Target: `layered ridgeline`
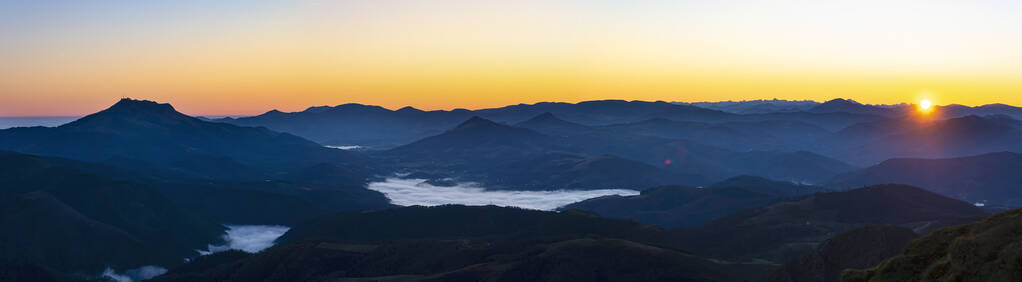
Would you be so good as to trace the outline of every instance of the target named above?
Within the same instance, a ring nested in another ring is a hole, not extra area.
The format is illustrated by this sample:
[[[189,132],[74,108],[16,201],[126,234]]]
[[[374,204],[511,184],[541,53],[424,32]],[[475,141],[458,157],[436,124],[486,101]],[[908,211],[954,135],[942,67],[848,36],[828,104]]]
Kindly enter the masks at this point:
[[[87,168],[90,173],[149,185],[189,209],[220,223],[259,223],[288,224],[337,211],[375,209],[389,206],[386,198],[380,193],[365,189],[366,182],[376,171],[370,159],[358,153],[328,148],[296,136],[263,128],[243,127],[222,123],[208,122],[179,113],[169,105],[146,101],[124,99],[107,109],[58,127],[14,128],[0,131],[0,149],[49,156],[56,156],[106,164],[102,166]]]
[[[819,182],[854,168],[844,163],[808,152],[756,151],[734,152],[689,141],[642,135],[635,135],[607,130],[569,130],[550,135],[533,130],[499,123],[479,117],[473,117],[446,132],[389,150],[373,153],[382,163],[400,171],[424,173],[440,178],[461,178],[455,180],[484,183],[488,188],[539,189],[573,188],[577,189],[620,188],[643,189],[660,185],[674,184],[705,185],[734,176],[747,174],[794,181]],[[552,128],[539,126],[544,122],[551,122],[562,128],[564,124],[548,114],[542,114],[527,124],[542,130]]]
[[[1022,122],[1005,115],[982,116],[971,115],[945,119],[935,116],[922,118],[916,116],[858,124],[841,130],[819,142],[827,148],[821,147],[815,150],[858,164],[873,164],[891,158],[907,157],[924,158],[940,158],[959,157],[994,152],[1007,151],[1022,152]]]
[[[612,155],[589,155],[573,152],[570,139],[546,135],[527,129],[501,124],[478,117],[474,117],[439,135],[429,137],[376,155],[400,170],[432,174],[464,181],[481,182],[492,188],[529,189],[559,189],[642,188],[682,181],[683,179],[654,166]]]
[[[222,255],[174,269],[155,281],[247,281],[342,280],[473,281],[744,281],[763,269],[760,265],[724,264],[700,258],[670,246],[672,240],[665,231],[628,221],[607,219],[576,212],[548,212],[496,207],[439,206],[435,207],[411,207],[367,213],[345,213],[296,226],[281,238],[279,246],[258,254],[241,256]]]
[[[871,268],[863,270],[850,270],[841,274],[841,281],[862,281],[1018,281],[1022,276],[1022,264],[1018,263],[1022,255],[1022,210],[1012,210],[994,215],[984,220],[969,224],[941,229],[913,241],[899,254]]]
[[[702,255],[732,260],[751,261],[769,261],[775,263],[783,263],[815,248],[817,244],[845,231],[864,226],[880,224],[901,226],[911,229],[920,234],[924,234],[940,227],[970,222],[987,216],[983,210],[968,203],[942,196],[919,188],[902,185],[880,185],[839,192],[821,192],[799,199],[746,210],[714,220],[705,225],[679,230],[677,234],[686,249]]]
[[[286,113],[274,110],[258,116],[239,118],[227,118],[219,121],[246,126],[260,126],[305,137],[326,145],[358,145],[374,149],[388,149],[441,133],[473,116],[477,116],[502,123],[518,124],[523,127],[534,128],[525,123],[535,117],[549,114],[582,126],[599,127],[620,124],[627,124],[660,119],[681,122],[694,122],[696,127],[713,127],[736,131],[752,130],[749,134],[764,131],[760,128],[747,128],[752,123],[778,123],[780,128],[795,129],[785,124],[809,125],[803,127],[809,133],[819,133],[819,129],[836,130],[856,123],[884,119],[883,115],[836,112],[767,112],[755,114],[737,114],[694,106],[659,102],[603,100],[574,103],[545,103],[515,105],[499,108],[475,110],[424,111],[408,107],[397,110],[390,110],[375,106],[355,104],[347,104],[331,107],[326,106],[312,107],[300,112]],[[694,141],[705,143],[727,140],[711,135],[692,135],[688,137],[705,137]],[[802,140],[786,139],[801,144],[812,141],[800,133]],[[554,128],[559,130],[579,130],[577,126]],[[777,145],[768,143],[756,147],[763,149],[777,149],[765,145]],[[714,124],[725,122],[738,122],[734,124],[718,126]]]
[[[616,218],[628,218],[642,223],[667,227],[687,227],[700,225],[710,221],[745,209],[756,208],[802,195],[823,191],[823,187],[777,181],[751,176],[739,176],[702,188],[679,186],[664,186],[642,191],[640,195],[632,196],[606,196],[586,200],[565,206],[564,209],[578,209],[594,212],[602,216]]]
[[[355,153],[326,148],[318,144],[290,134],[274,132],[263,128],[243,127],[221,123],[206,122],[177,112],[171,105],[139,100],[123,99],[109,108],[55,128],[42,127],[16,128],[0,131],[0,149],[43,155],[56,156],[88,161],[123,164],[127,167],[137,167],[139,162],[194,176],[218,179],[233,177],[244,179],[261,179],[319,163],[350,164],[365,166],[369,160]]]
[[[264,126],[271,129],[294,134],[328,145],[348,146],[357,145],[376,150],[387,150],[442,133],[475,116],[501,123],[534,130],[545,135],[562,137],[597,132],[618,135],[657,137],[710,145],[731,151],[808,151],[860,166],[867,166],[894,157],[917,157],[934,158],[957,157],[997,151],[1022,151],[1016,129],[1022,114],[1021,108],[998,104],[972,107],[958,105],[936,106],[927,115],[920,115],[914,105],[868,105],[845,99],[836,99],[822,103],[785,103],[764,101],[681,104],[675,103],[607,100],[575,103],[544,103],[516,105],[493,109],[440,111],[424,111],[408,107],[397,110],[390,110],[375,106],[348,104],[332,107],[313,107],[301,112],[289,113],[271,111],[259,116],[221,120],[230,123],[249,126]],[[734,108],[751,107],[747,110],[728,110]]]
[[[943,159],[925,159],[901,158],[888,160],[873,166],[837,177],[828,186],[838,188],[847,188],[886,183],[902,183],[916,186],[951,197],[974,203],[984,203],[988,205],[1022,206],[1022,194],[1019,193],[1018,184],[1022,182],[1022,154],[1007,152],[999,152],[967,157]]]
[[[0,226],[5,226],[0,233],[0,261],[34,265],[49,272],[71,276],[100,274],[107,267],[120,270],[149,265],[173,266],[181,263],[184,259],[198,255],[197,250],[222,241],[223,226],[205,219],[178,205],[151,187],[137,183],[109,178],[89,172],[104,169],[100,166],[63,159],[49,158],[0,151]]]

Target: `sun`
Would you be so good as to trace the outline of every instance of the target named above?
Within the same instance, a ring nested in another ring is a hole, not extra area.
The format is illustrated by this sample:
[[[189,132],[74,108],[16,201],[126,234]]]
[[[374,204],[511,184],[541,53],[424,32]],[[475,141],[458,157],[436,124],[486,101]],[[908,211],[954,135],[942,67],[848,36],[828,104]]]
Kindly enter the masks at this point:
[[[926,99],[924,99],[919,102],[918,106],[918,110],[923,113],[929,113],[933,108],[933,104],[930,100]]]

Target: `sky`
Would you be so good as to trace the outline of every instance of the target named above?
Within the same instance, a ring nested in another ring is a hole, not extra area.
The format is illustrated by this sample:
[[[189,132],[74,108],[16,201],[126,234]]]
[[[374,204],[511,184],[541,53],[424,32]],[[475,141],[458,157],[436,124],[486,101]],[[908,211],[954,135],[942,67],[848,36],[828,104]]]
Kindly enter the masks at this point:
[[[689,102],[775,98],[825,100],[842,97],[866,103],[902,103],[928,98],[936,104],[978,105],[992,103],[1022,105],[1022,5],[1022,1],[804,1],[782,0],[742,1],[568,1],[404,0],[342,1],[311,0],[139,1],[20,1],[0,0],[0,116],[82,115],[103,109],[124,96],[170,103],[184,113],[196,115],[251,115],[274,109],[297,112],[311,106],[361,103],[396,109],[408,105],[423,109],[483,108],[543,101],[573,102],[600,99],[684,101]]]

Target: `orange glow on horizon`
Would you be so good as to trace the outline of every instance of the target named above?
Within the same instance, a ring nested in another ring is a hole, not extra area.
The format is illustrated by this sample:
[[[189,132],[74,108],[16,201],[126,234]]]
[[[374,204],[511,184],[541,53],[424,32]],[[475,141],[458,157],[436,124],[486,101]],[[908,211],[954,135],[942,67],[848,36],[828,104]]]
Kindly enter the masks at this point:
[[[930,100],[926,99],[922,99],[919,103],[917,108],[920,113],[925,114],[923,115],[930,114],[933,110],[933,104]]]
[[[274,109],[292,113],[314,106],[360,103],[395,109],[410,106],[425,110],[476,109],[537,102],[573,102],[607,99],[686,102],[773,99],[825,101],[843,97],[869,104],[914,103],[924,98],[940,104],[952,103],[973,106],[996,103],[1022,106],[1022,31],[1022,4],[990,6],[971,2],[808,1],[795,6],[780,0],[745,3],[689,1],[641,1],[637,3],[610,1],[368,1],[112,1],[86,2],[43,1],[0,8],[0,116],[74,116],[96,112],[126,97],[169,103],[189,115],[256,115]],[[940,94],[939,98],[921,97],[920,88]]]

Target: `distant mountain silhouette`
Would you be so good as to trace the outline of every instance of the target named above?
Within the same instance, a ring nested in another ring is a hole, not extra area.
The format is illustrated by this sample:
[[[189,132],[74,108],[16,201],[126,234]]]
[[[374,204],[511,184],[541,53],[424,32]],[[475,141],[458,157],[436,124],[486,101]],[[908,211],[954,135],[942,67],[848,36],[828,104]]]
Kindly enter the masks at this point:
[[[729,179],[706,188],[696,188],[677,186],[667,186],[646,190],[635,196],[608,196],[591,199],[565,206],[564,209],[577,209],[591,211],[606,217],[631,219],[642,223],[670,227],[689,227],[703,224],[710,221],[745,209],[759,207],[797,196],[821,191],[822,187],[811,186],[770,180],[751,176],[740,176]]]
[[[567,189],[631,188],[639,189],[666,184],[682,179],[651,165],[606,154],[588,154],[584,152],[573,152],[573,146],[569,139],[545,135],[531,130],[498,123],[478,117],[474,117],[439,135],[428,137],[413,143],[380,153],[381,158],[388,160],[401,170],[409,170],[444,177],[455,177],[462,181],[480,182],[492,189]]]
[[[278,131],[291,133],[327,145],[357,145],[374,149],[386,149],[409,143],[427,136],[438,134],[474,115],[466,110],[444,111],[424,111],[409,107],[393,111],[381,107],[357,104],[345,104],[332,107],[311,107],[303,112],[285,113],[274,110],[258,116],[233,119],[223,119],[219,121],[245,126],[262,126]]]
[[[895,226],[875,225],[855,229],[838,235],[821,243],[816,249],[794,260],[789,261],[779,268],[770,272],[763,281],[780,282],[790,282],[809,281],[832,282],[840,281],[841,272],[846,269],[859,269],[875,266],[884,260],[900,253],[908,243],[918,236],[910,229]]]
[[[293,135],[257,128],[204,121],[176,112],[171,105],[139,100],[123,99],[109,108],[56,128],[20,128],[0,130],[0,149],[102,163],[119,169],[101,168],[89,172],[149,185],[181,205],[219,222],[246,223],[259,222],[281,224],[305,220],[311,217],[339,211],[385,208],[389,206],[388,201],[381,193],[364,189],[368,179],[378,172],[371,159],[360,153],[328,148]],[[287,212],[271,211],[267,207],[281,208]]]
[[[553,150],[556,140],[549,136],[527,129],[501,124],[476,116],[441,134],[433,136],[384,152],[383,154],[401,159],[404,166],[411,161],[420,161],[434,163],[441,161],[451,162],[453,166],[459,163],[469,162],[473,165],[497,165],[493,162],[505,162],[535,156]]]
[[[0,130],[0,149],[100,162],[115,159],[140,160],[170,169],[190,173],[197,176],[215,178],[231,174],[246,175],[248,179],[258,179],[293,168],[324,162],[365,165],[369,160],[353,153],[323,147],[313,142],[288,134],[274,132],[263,128],[242,127],[220,123],[207,122],[178,113],[168,104],[160,104],[149,101],[122,99],[110,108],[55,128],[20,128]],[[224,165],[210,166],[195,166],[211,159],[218,159]],[[219,171],[221,167],[233,167],[231,172],[223,174]]]
[[[1022,210],[1013,210],[994,215],[982,221],[938,230],[911,242],[900,254],[866,270],[850,270],[842,273],[841,281],[855,282],[862,281],[1012,281],[1017,279],[1022,271],[1022,266],[1016,261],[1022,252],[1019,248],[1022,237],[1018,236],[1018,228],[1022,215]]]
[[[694,122],[676,121],[660,118],[637,122],[612,125],[600,128],[623,134],[632,134],[689,140],[705,144],[712,144],[718,147],[735,151],[792,149],[796,150],[804,148],[813,140],[826,136],[829,132],[825,129],[815,125],[799,121],[770,120],[760,121],[724,122]],[[752,143],[748,140],[758,140]]]
[[[719,102],[705,102],[687,103],[675,102],[675,104],[680,104],[691,105],[704,108],[739,114],[755,114],[770,113],[793,112],[798,112],[805,111],[821,103],[809,100],[801,101],[782,100],[774,99],[772,100],[727,101]]]
[[[656,186],[688,182],[690,176],[674,173],[637,161],[626,159],[611,155],[600,155],[584,157],[570,154],[558,153],[549,153],[538,157],[510,163],[505,166],[499,167],[487,176],[487,183],[511,187],[518,190],[540,189],[547,190],[552,188],[567,189],[642,189]]]
[[[516,127],[527,128],[545,134],[553,136],[560,136],[575,135],[595,130],[591,127],[576,123],[563,120],[548,112],[536,116],[528,120],[515,124]]]
[[[692,244],[683,248],[708,256],[737,259],[759,259],[782,263],[812,249],[813,243],[819,243],[840,233],[862,226],[879,224],[896,225],[910,228],[919,233],[925,233],[940,227],[968,222],[987,216],[983,210],[968,203],[952,199],[914,187],[902,185],[878,185],[848,191],[818,193],[804,198],[743,211],[679,233],[681,241]]]
[[[498,188],[516,185],[555,188],[570,182],[565,176],[586,179],[585,175],[615,180],[611,182],[594,183],[597,188],[619,184],[636,190],[664,184],[677,184],[702,185],[737,175],[750,174],[780,179],[818,183],[854,168],[847,164],[808,152],[761,151],[734,152],[696,143],[649,136],[633,135],[611,131],[590,131],[562,136],[550,136],[527,129],[502,124],[479,117],[474,117],[439,135],[428,137],[404,146],[375,154],[379,158],[399,171],[403,170],[447,177],[460,177],[464,181],[480,182]],[[601,160],[602,168],[618,167],[619,169],[600,169],[594,166],[575,166],[566,164],[594,164],[581,159]],[[646,166],[630,163],[627,159],[643,162]],[[583,188],[580,182],[571,187]],[[540,166],[547,170],[537,170]]]
[[[972,115],[986,116],[987,115],[1005,115],[1017,119],[1022,119],[1022,108],[1003,104],[990,104],[974,107],[970,107],[962,105],[952,104],[953,105],[939,106],[935,107],[935,113],[941,116],[948,117],[960,117]]]
[[[641,121],[653,118],[665,118],[674,120],[695,121],[718,120],[726,120],[737,117],[733,114],[687,105],[680,105],[659,101],[655,102],[614,100],[597,100],[574,103],[559,103],[545,102],[533,104],[523,104],[491,109],[483,109],[474,111],[476,115],[482,116],[490,119],[509,122],[526,120],[541,114],[549,112],[561,118],[590,126],[605,125],[617,123]]]
[[[858,114],[868,114],[882,116],[898,116],[907,113],[910,109],[907,105],[890,107],[884,107],[869,105],[865,105],[850,99],[845,99],[837,98],[812,107],[807,111],[815,113],[836,113],[840,112]]]
[[[825,144],[828,154],[856,163],[870,165],[886,159],[899,157],[936,158],[960,157],[991,152],[1008,151],[1022,152],[1022,122],[1006,116],[966,116],[943,120],[923,121],[914,118],[898,119],[857,125],[838,132],[831,140],[823,140],[820,144]]]
[[[877,165],[836,177],[828,186],[847,188],[886,183],[901,183],[916,186],[951,197],[974,203],[978,202],[992,204],[1014,206],[1022,206],[1022,195],[1019,194],[1018,183],[1022,183],[1022,177],[1019,173],[1022,169],[1022,154],[1007,152],[999,152],[967,157],[943,159],[922,159],[902,158],[887,160]]]

